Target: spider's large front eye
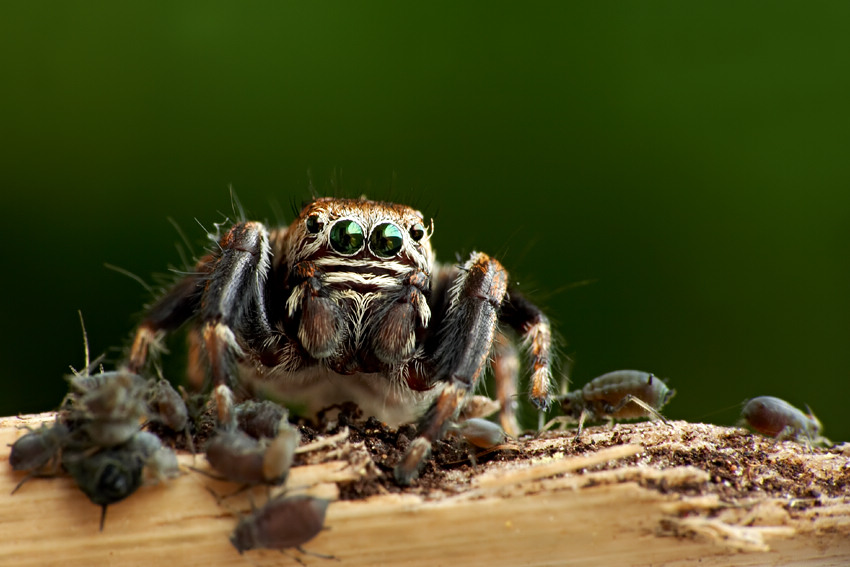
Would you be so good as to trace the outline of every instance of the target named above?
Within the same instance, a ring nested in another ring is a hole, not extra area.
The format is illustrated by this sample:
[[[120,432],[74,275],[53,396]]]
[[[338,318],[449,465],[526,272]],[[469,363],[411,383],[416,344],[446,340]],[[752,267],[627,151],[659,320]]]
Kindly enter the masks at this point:
[[[369,246],[373,253],[380,257],[388,258],[396,255],[401,250],[403,243],[403,234],[397,226],[391,223],[381,223],[373,228],[369,240]]]
[[[341,254],[350,255],[357,253],[363,246],[365,238],[363,229],[357,222],[348,219],[344,219],[336,222],[333,226],[330,233],[330,241],[333,248]]]

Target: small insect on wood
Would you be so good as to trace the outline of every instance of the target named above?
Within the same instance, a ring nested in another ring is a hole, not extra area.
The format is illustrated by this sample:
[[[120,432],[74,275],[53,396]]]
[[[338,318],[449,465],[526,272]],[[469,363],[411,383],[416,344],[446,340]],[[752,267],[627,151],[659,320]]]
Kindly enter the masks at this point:
[[[179,474],[176,456],[171,449],[162,446],[159,438],[149,432],[138,432],[126,442],[120,445],[104,448],[100,448],[84,444],[73,444],[65,447],[62,453],[62,466],[69,473],[83,493],[95,504],[101,506],[102,510],[100,527],[103,531],[107,507],[130,496],[147,480],[154,482],[167,478],[173,478]]]
[[[214,387],[225,385],[238,392],[267,392],[310,417],[331,406],[354,401],[364,413],[392,426],[419,421],[419,434],[394,470],[397,483],[408,484],[416,478],[434,443],[441,438],[475,389],[493,354],[496,380],[516,381],[516,365],[499,365],[498,358],[510,349],[493,349],[495,340],[502,341],[502,330],[514,330],[527,347],[531,375],[529,397],[538,408],[547,409],[551,400],[551,333],[548,318],[513,285],[502,263],[482,252],[474,252],[462,263],[438,264],[430,243],[433,231],[419,211],[404,205],[360,199],[320,198],[308,203],[289,226],[270,229],[256,221],[241,220],[212,238],[218,245],[149,309],[137,332],[126,364],[132,371],[143,372],[164,336],[191,319],[189,368],[190,380],[199,386],[211,380]],[[514,431],[514,399],[500,399],[506,431]],[[500,398],[511,397],[516,387],[497,387]]]
[[[473,446],[484,449],[490,449],[507,442],[507,437],[506,432],[496,423],[480,418],[471,418],[457,424],[455,427],[460,436]]]
[[[218,432],[207,444],[206,455],[210,465],[229,481],[250,485],[262,484],[281,485],[286,481],[300,437],[297,430],[287,425],[280,428],[277,436],[270,440],[264,439],[259,441],[239,430]]]
[[[125,370],[116,370],[90,375],[79,375],[68,378],[72,392],[67,396],[62,408],[63,419],[75,433],[75,442],[83,442],[95,447],[111,447],[125,443],[141,430],[142,422],[148,415],[148,407],[145,399],[149,388],[149,382],[140,376]]]
[[[576,439],[580,438],[585,420],[596,421],[607,419],[635,419],[651,416],[664,422],[668,423],[660,411],[675,394],[675,390],[671,390],[663,380],[650,373],[634,370],[620,370],[607,373],[593,379],[582,388],[557,398],[564,415],[555,418],[545,425],[545,430],[554,422],[578,422],[578,429]]]
[[[59,448],[62,468],[70,475],[83,493],[102,509],[100,527],[103,531],[108,506],[127,498],[145,483],[156,483],[179,475],[177,459],[172,449],[164,446],[156,435],[141,430],[143,423],[159,416],[153,412],[148,400],[155,383],[125,369],[89,374],[90,367],[87,363],[84,373],[68,377],[70,391],[62,404],[57,422],[68,430]],[[86,345],[86,361],[88,364],[88,351]]]
[[[51,476],[58,474],[60,468],[62,447],[68,442],[70,432],[66,426],[57,420],[52,426],[41,425],[38,429],[32,430],[15,441],[11,448],[9,460],[12,469],[16,471],[24,471],[28,473],[16,486],[12,491],[13,495],[25,482],[34,477]]]
[[[161,379],[152,383],[149,387],[147,399],[149,412],[151,419],[156,420],[175,432],[188,432],[189,416],[186,404],[182,397],[167,380]]]
[[[229,539],[241,555],[244,551],[255,549],[277,549],[298,548],[318,535],[323,528],[326,512],[329,502],[323,499],[303,495],[287,497],[281,495],[271,500],[263,507],[242,518]]]
[[[288,411],[276,403],[266,400],[260,401],[248,400],[235,406],[235,418],[239,429],[256,439],[266,438],[271,439],[277,437],[282,426],[287,426]]]
[[[821,435],[822,425],[809,408],[808,414],[799,409],[782,399],[770,396],[760,396],[746,401],[742,409],[742,422],[760,434],[782,440],[804,441],[808,444],[819,445],[827,445],[832,443]]]

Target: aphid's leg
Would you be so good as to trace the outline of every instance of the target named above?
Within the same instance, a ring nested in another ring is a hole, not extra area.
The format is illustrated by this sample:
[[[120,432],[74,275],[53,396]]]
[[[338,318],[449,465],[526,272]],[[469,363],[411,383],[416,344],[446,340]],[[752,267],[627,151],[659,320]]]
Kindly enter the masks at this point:
[[[641,399],[631,394],[627,394],[617,405],[611,407],[609,412],[606,408],[609,414],[614,415],[624,408],[629,403],[633,403],[639,406],[650,415],[656,419],[662,421],[667,425],[672,427],[672,424],[656,409]]]
[[[507,287],[507,273],[499,262],[482,253],[474,253],[463,266],[449,291],[449,304],[446,316],[438,332],[440,341],[433,358],[434,372],[431,382],[447,382],[446,386],[420,422],[419,436],[412,442],[401,462],[396,466],[395,477],[398,483],[404,485],[408,484],[418,476],[420,466],[430,453],[432,443],[442,437],[446,428],[456,417],[467,395],[473,391],[490,355],[498,317],[498,310],[505,296]]]
[[[307,555],[327,560],[332,560],[341,561],[338,557],[328,554],[323,554],[304,549],[302,546],[297,546],[294,548],[301,553]],[[303,564],[300,560],[298,561]],[[323,529],[328,529],[327,527]]]
[[[516,415],[518,406],[517,391],[517,385],[519,373],[519,359],[518,352],[513,342],[505,334],[498,332],[495,337],[494,344],[494,354],[492,367],[497,397],[501,407],[499,416],[501,425],[507,434],[513,437],[518,437],[520,430]]]
[[[296,555],[289,553],[284,549],[280,549],[279,552],[284,555],[292,559],[298,563],[303,567],[307,567],[307,565],[301,558]],[[303,551],[299,548],[295,548],[297,549],[303,553]]]
[[[539,308],[528,301],[517,289],[513,287],[509,290],[507,299],[504,303],[499,319],[519,332],[528,351],[532,368],[530,398],[540,411],[547,409],[552,399],[551,390],[551,348],[552,342],[550,325],[548,319]]]
[[[801,435],[801,431],[797,426],[788,424],[774,437],[778,441],[784,441],[789,440],[794,441],[798,441]]]
[[[539,428],[537,433],[538,435],[543,432],[548,431],[553,425],[558,424],[559,426],[559,430],[565,429],[566,425],[574,420],[567,416],[555,416]]]
[[[11,491],[10,495],[14,495],[21,487],[23,485],[30,480],[36,478],[51,478],[57,476],[59,473],[59,468],[58,463],[54,466],[54,470],[49,472],[40,471],[36,471],[30,472],[20,481],[16,484],[15,488]]]
[[[582,409],[578,419],[578,426],[576,435],[573,442],[577,442],[580,438],[583,431],[583,427],[585,422],[587,418],[587,409]]]

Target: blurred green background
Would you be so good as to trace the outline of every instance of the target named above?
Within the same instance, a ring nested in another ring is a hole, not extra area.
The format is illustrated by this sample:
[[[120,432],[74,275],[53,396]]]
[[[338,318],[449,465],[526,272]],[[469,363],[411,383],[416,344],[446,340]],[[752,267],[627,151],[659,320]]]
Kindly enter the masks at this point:
[[[84,365],[77,310],[84,313],[92,351],[117,357],[149,296],[137,282],[103,267],[106,261],[146,278],[180,263],[171,216],[197,244],[213,223],[232,213],[228,188],[231,183],[252,218],[273,220],[310,196],[310,177],[319,192],[390,199],[415,205],[435,219],[434,247],[446,262],[477,248],[498,255],[522,289],[546,309],[561,336],[561,360],[572,359],[573,388],[608,370],[637,367],[669,378],[679,394],[666,410],[669,417],[732,424],[745,398],[769,393],[814,408],[833,440],[850,438],[847,405],[850,362],[850,34],[850,4],[733,2],[579,3],[170,3],[18,2],[0,7],[2,238],[1,414],[49,410],[61,401],[68,364]]]

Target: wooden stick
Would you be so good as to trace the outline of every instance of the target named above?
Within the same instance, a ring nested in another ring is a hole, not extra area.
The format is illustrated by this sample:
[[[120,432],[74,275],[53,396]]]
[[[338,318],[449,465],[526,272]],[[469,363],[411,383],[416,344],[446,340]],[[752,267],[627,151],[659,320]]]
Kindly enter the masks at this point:
[[[479,464],[466,489],[427,492],[413,490],[330,504],[325,531],[305,546],[308,551],[336,556],[342,565],[658,565],[773,565],[850,565],[850,504],[845,497],[821,498],[816,507],[803,507],[797,514],[790,499],[768,494],[754,501],[729,502],[691,489],[713,482],[708,472],[690,465],[660,469],[640,463],[641,455],[654,445],[651,436],[674,435],[665,427],[642,424],[629,426],[628,443],[571,457],[551,450],[551,457]],[[295,559],[271,550],[250,551],[240,556],[228,540],[240,514],[268,496],[262,487],[219,502],[208,490],[224,495],[233,492],[234,486],[190,471],[172,482],[143,488],[129,498],[109,507],[104,532],[99,531],[100,508],[88,501],[67,476],[30,480],[14,496],[9,493],[24,475],[9,470],[7,445],[24,433],[17,428],[53,420],[52,414],[0,419],[0,526],[0,564],[17,566],[168,565],[296,565]],[[340,485],[363,480],[364,470],[343,459],[294,468],[287,486],[335,499]],[[699,444],[698,431],[722,433],[728,429],[676,422],[677,435]],[[837,482],[847,482],[847,456],[819,455],[820,463],[835,467]],[[572,434],[524,442],[539,452],[572,443]],[[591,428],[585,432],[584,443],[611,438],[611,429]],[[203,456],[179,455],[181,466],[207,467]],[[329,560],[300,554],[305,564],[324,564]],[[638,462],[621,463],[626,457]]]

